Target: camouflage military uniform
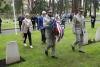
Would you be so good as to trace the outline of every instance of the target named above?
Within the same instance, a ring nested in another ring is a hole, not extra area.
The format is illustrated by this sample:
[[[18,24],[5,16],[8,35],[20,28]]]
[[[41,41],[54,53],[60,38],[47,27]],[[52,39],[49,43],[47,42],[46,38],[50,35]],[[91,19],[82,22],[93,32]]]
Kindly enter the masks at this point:
[[[46,40],[47,46],[45,50],[46,55],[48,55],[48,50],[51,49],[51,53],[52,57],[55,57],[55,46],[56,38],[53,32],[52,31],[52,27],[51,29],[50,25],[53,19],[54,21],[54,18],[52,17],[47,17],[48,21],[46,24]]]
[[[83,49],[81,48],[83,44],[83,38],[85,31],[85,21],[84,16],[78,14],[74,16],[73,21],[73,31],[76,37],[76,40],[73,45],[73,49],[77,44],[79,47],[79,51],[81,51]]]

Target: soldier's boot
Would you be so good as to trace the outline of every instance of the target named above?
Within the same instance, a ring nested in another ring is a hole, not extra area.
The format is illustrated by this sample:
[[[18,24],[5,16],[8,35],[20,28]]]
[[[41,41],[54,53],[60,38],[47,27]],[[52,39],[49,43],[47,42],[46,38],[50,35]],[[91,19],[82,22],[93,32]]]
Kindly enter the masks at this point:
[[[48,50],[45,50],[45,55],[48,56]]]
[[[52,58],[57,59],[59,58],[55,56],[51,56]]]
[[[72,50],[75,51],[75,47],[73,46],[72,45]]]
[[[79,52],[81,53],[85,53],[82,48],[82,45],[79,45]]]
[[[78,51],[81,53],[86,53],[84,51],[80,50]]]
[[[45,49],[45,55],[48,56],[48,50],[49,50],[51,46],[50,45],[46,47],[48,48]]]
[[[73,51],[75,51],[75,46],[79,43],[75,41],[72,46],[71,46]]]
[[[53,45],[51,49],[52,49],[51,55],[53,55],[51,57],[55,59],[59,59],[57,58],[59,57],[55,56],[55,45]]]

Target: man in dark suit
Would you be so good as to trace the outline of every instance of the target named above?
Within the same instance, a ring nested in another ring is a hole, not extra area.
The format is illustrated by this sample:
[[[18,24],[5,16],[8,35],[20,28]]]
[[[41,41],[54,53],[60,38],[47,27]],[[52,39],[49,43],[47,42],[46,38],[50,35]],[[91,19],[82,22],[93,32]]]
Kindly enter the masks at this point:
[[[0,17],[0,32],[1,34],[1,29],[2,19]]]
[[[44,45],[46,42],[45,32],[45,28],[47,20],[46,18],[47,14],[46,16],[46,11],[42,11],[42,15],[39,17],[38,22],[38,28],[40,29],[41,33],[41,40]]]
[[[20,32],[21,30],[22,21],[24,20],[24,17],[23,16],[19,16],[18,18],[19,24]]]
[[[92,15],[91,18],[91,28],[94,28],[95,26],[96,17]]]
[[[36,28],[37,18],[34,14],[31,18],[32,23],[33,27],[33,30],[37,29]]]

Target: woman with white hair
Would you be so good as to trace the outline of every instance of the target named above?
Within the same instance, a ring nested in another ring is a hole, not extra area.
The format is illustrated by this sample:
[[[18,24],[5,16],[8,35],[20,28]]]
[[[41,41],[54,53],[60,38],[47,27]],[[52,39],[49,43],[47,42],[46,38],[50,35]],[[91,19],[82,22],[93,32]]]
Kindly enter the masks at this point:
[[[26,42],[27,36],[28,36],[30,47],[31,48],[33,48],[32,43],[31,33],[32,31],[32,22],[31,21],[28,13],[26,13],[25,16],[25,18],[22,23],[21,30],[23,35],[24,41],[23,40],[24,46],[27,46]]]

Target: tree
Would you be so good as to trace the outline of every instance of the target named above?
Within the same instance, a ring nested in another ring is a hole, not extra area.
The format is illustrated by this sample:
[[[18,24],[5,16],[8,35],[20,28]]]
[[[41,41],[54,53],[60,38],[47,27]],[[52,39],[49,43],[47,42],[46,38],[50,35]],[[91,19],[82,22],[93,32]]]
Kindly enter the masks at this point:
[[[96,10],[99,10],[99,1],[97,0],[86,0],[84,1],[85,3],[85,14],[83,15],[87,16],[87,12],[89,11],[90,12],[90,16],[91,16],[92,10],[93,9],[95,17],[96,15]]]
[[[55,0],[52,0],[52,5],[53,15],[55,11]]]
[[[92,3],[86,0],[84,0],[84,15],[86,18],[87,14],[87,11],[88,13],[89,7],[90,5],[87,4]]]
[[[49,8],[50,8],[52,4],[52,0],[49,0]]]
[[[64,7],[64,1],[62,0],[60,0],[56,3],[58,3],[57,8],[61,16],[62,11],[63,13]]]
[[[78,7],[79,4],[79,1],[77,0],[72,0],[72,13],[75,13],[76,14],[78,10],[79,5]]]
[[[94,15],[96,18],[96,10],[99,9],[98,5],[99,7],[99,3],[98,0],[93,0],[93,5],[94,11]]]
[[[33,3],[35,4],[34,8],[32,8],[32,12],[30,13],[39,13],[39,15],[42,11],[47,9],[48,5],[48,3],[46,1],[42,0],[37,0]]]
[[[23,8],[22,9],[23,5],[22,0],[14,0],[15,2],[15,6],[16,12],[17,14],[21,13],[21,12]]]
[[[11,8],[12,8],[10,3],[8,1],[4,0],[0,0],[0,12],[5,13],[9,12],[10,10],[11,12]]]

